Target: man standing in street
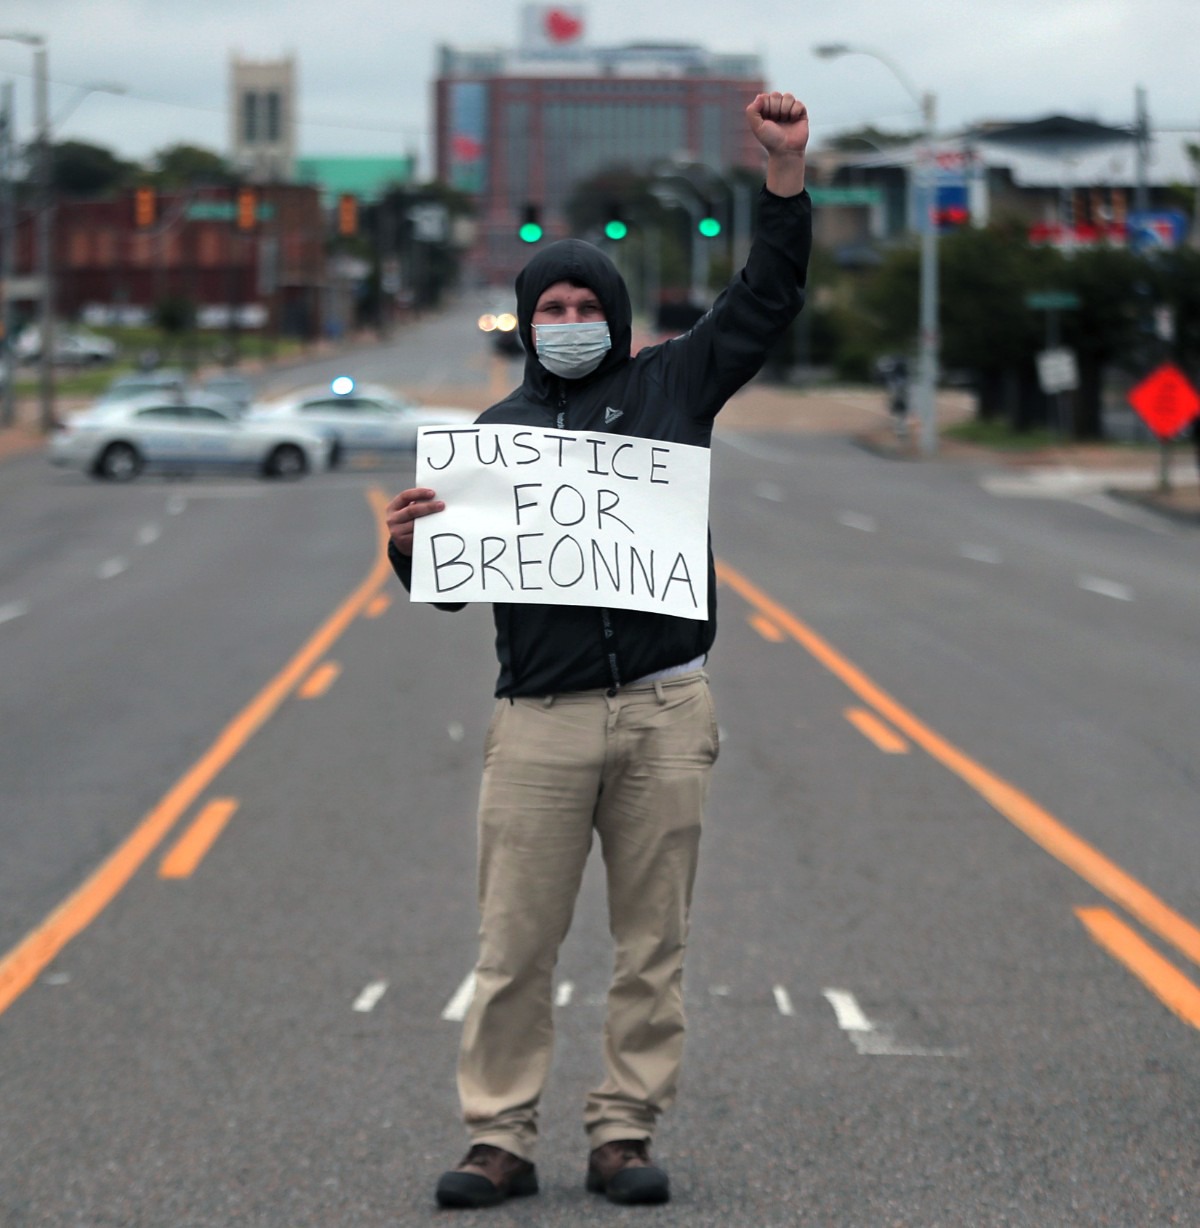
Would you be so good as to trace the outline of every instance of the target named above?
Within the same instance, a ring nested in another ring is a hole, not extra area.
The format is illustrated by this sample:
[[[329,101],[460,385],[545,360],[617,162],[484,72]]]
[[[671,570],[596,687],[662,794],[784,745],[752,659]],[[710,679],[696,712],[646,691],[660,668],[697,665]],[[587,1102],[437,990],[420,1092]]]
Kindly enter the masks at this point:
[[[479,808],[478,892],[481,923],[474,997],[464,1023],[458,1071],[459,1095],[472,1146],[458,1167],[441,1175],[435,1194],[443,1207],[479,1207],[538,1192],[534,1163],[540,1099],[550,1064],[553,1036],[552,978],[595,832],[605,862],[610,926],[616,948],[603,1040],[605,1078],[589,1095],[583,1114],[589,1148],[585,1187],[620,1204],[667,1202],[671,1184],[649,1151],[658,1117],[675,1098],[684,1040],[682,970],[703,813],[718,747],[716,720],[704,666],[715,635],[716,583],[710,549],[707,619],[688,619],[644,611],[514,603],[494,604],[499,675],[487,738]],[[631,354],[632,314],[627,288],[613,263],[594,245],[568,238],[538,251],[516,279],[519,327],[526,354],[523,384],[478,421],[621,435],[709,447],[718,410],[755,374],[802,307],[811,239],[811,204],[804,189],[808,110],[791,93],[757,96],[744,111],[747,124],[767,154],[766,181],[759,199],[757,232],[746,262],[704,317],[685,335]],[[407,588],[411,581],[414,522],[444,509],[434,490],[420,487],[400,492],[386,507],[390,561]]]

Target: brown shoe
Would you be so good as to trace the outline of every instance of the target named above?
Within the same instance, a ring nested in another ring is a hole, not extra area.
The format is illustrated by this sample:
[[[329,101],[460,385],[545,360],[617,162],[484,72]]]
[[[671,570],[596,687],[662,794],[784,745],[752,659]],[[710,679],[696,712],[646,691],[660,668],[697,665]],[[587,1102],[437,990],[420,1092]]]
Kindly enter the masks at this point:
[[[651,1162],[647,1140],[618,1140],[600,1146],[590,1153],[585,1187],[591,1192],[605,1194],[611,1202],[625,1205],[666,1203],[670,1198],[669,1180],[666,1172]]]
[[[452,1208],[473,1208],[497,1205],[507,1198],[537,1194],[538,1186],[535,1165],[507,1151],[489,1144],[474,1144],[456,1169],[443,1173],[436,1186],[436,1199],[440,1206]]]

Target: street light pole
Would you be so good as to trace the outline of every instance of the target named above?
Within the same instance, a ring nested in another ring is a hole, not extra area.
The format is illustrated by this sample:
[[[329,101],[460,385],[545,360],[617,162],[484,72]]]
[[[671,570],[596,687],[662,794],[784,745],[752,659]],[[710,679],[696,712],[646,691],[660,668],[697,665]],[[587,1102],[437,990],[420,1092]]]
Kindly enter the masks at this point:
[[[46,39],[40,34],[0,32],[0,41],[13,41],[32,47],[34,54],[34,103],[36,136],[38,190],[36,200],[37,268],[40,286],[39,303],[39,349],[40,427],[47,432],[54,426],[54,316],[52,274],[52,176]]]
[[[919,107],[922,118],[922,137],[914,179],[917,186],[917,221],[920,244],[918,374],[915,400],[918,420],[918,446],[922,455],[933,456],[937,450],[936,398],[940,347],[938,295],[938,237],[935,209],[937,170],[934,145],[936,134],[936,96],[931,92],[920,93],[906,75],[891,59],[882,53],[855,45],[838,43],[818,46],[813,50],[821,58],[834,58],[847,54],[863,54],[875,59],[888,68]]]

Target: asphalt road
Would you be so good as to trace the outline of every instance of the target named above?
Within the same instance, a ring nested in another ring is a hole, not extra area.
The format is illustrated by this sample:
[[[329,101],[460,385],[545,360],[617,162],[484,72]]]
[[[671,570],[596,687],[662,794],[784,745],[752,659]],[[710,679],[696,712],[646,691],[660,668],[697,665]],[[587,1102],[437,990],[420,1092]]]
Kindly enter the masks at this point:
[[[1195,742],[1200,675],[1200,534],[1092,502],[998,498],[974,466],[886,461],[837,438],[721,434],[713,453],[712,530],[722,569],[721,628],[710,667],[722,733],[686,973],[690,1030],[683,1091],[656,1144],[676,1187],[669,1207],[621,1211],[583,1192],[582,1098],[597,1069],[608,951],[600,877],[592,866],[559,969],[558,1050],[543,1116],[542,1194],[486,1213],[493,1224],[657,1223],[686,1225],[1139,1226],[1200,1223],[1200,836]],[[463,1151],[452,1080],[460,993],[474,954],[473,811],[495,670],[486,609],[449,616],[411,604],[381,564],[377,501],[409,480],[405,462],[280,484],[244,479],[95,484],[24,455],[0,464],[0,775],[0,1224],[170,1227],[433,1224],[432,1183]],[[435,390],[438,378],[490,380],[467,311],[372,358],[372,374]]]

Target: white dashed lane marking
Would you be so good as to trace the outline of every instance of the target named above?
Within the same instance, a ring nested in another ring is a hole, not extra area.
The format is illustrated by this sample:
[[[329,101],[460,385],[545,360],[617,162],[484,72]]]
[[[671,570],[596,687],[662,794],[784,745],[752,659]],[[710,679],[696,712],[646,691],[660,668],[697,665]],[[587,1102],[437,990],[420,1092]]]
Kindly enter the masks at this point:
[[[996,565],[1002,561],[1000,552],[991,547],[969,543],[964,543],[959,548],[959,553],[961,557],[978,562]]]
[[[1129,586],[1102,578],[1084,575],[1078,578],[1078,586],[1083,590],[1115,599],[1128,602],[1134,600],[1134,592]]]
[[[795,1013],[791,998],[787,990],[781,985],[777,984],[773,986],[772,991],[776,1004],[778,1010],[781,1015],[787,1017],[792,1017]]]
[[[827,988],[821,992],[833,1009],[839,1026],[860,1054],[874,1056],[961,1057],[965,1051],[936,1049],[898,1043],[887,1030],[880,1028],[866,1016],[853,994],[846,990]]]
[[[454,1022],[462,1022],[474,994],[475,982],[475,976],[473,971],[467,975],[443,1010],[441,1016],[443,1020]]]
[[[29,612],[29,604],[24,601],[17,600],[0,605],[0,623],[12,621],[23,616]]]
[[[368,1013],[374,1009],[389,987],[388,980],[379,980],[370,983],[363,989],[353,1003],[353,1010],[362,1013]]]

